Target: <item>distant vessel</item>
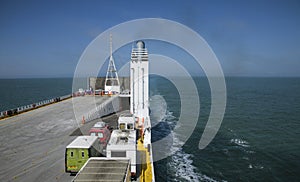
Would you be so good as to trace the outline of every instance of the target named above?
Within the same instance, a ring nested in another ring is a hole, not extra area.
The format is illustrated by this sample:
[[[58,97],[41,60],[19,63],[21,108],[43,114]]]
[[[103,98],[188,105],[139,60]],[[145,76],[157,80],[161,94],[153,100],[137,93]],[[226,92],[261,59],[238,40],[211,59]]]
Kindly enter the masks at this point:
[[[106,148],[106,157],[93,157],[88,160],[78,172],[73,181],[105,181],[109,180],[126,181],[134,180],[141,181],[155,181],[151,139],[151,124],[149,114],[149,81],[148,68],[149,70],[148,52],[143,41],[136,41],[136,47],[132,49],[130,67],[130,90],[123,91],[120,97],[130,97],[130,110],[123,112],[118,119],[118,128],[112,131],[112,133]],[[112,47],[111,49],[111,56],[107,74],[108,76],[110,71],[116,71],[112,55]],[[107,87],[105,82],[105,90],[109,89],[116,93],[120,93],[120,89],[119,85],[111,85],[111,87]],[[111,78],[107,76],[107,82]],[[66,153],[67,157],[70,153]],[[119,83],[118,82],[110,82],[112,83]]]

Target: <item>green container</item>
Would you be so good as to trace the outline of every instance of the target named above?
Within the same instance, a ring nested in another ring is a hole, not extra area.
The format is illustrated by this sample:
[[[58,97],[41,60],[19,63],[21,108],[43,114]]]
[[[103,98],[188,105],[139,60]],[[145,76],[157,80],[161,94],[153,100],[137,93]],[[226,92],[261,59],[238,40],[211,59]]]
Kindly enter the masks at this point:
[[[90,157],[97,157],[101,156],[101,152],[100,154],[101,148],[100,143],[98,137],[94,136],[79,136],[72,142],[66,147],[65,156],[65,171],[71,173],[77,173],[82,167]]]

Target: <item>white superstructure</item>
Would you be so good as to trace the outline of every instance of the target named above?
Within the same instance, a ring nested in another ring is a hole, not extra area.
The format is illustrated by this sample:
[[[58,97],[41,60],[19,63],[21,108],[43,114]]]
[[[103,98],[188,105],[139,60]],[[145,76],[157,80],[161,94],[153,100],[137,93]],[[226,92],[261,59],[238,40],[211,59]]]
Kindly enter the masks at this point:
[[[122,113],[119,117],[118,122],[118,128],[122,130],[134,130],[135,128],[135,123],[133,115],[130,113],[124,113],[126,112]]]
[[[130,67],[130,76],[131,94],[131,98],[130,111],[137,117],[142,118],[149,117],[149,101],[148,96],[149,92],[149,88],[148,63],[148,52],[143,41],[138,41],[136,44],[137,47],[132,49]]]
[[[136,140],[136,130],[114,130],[112,133],[111,137],[106,149],[107,151],[107,157],[110,158],[122,157],[123,158],[129,158],[131,163],[131,173],[137,174],[136,173],[136,155],[137,151]]]
[[[130,110],[131,112],[137,120],[138,126],[142,130],[144,141],[143,143],[146,148],[151,143],[151,124],[149,114],[149,69],[148,52],[143,41],[137,41],[136,48],[132,48],[130,67],[130,77],[131,91]]]

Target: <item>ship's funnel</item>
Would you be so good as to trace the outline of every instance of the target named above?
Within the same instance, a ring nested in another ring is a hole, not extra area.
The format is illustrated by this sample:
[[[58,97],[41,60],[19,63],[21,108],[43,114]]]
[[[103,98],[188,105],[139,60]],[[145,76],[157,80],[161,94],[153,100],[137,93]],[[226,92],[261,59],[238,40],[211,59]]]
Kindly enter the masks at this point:
[[[144,49],[145,47],[145,43],[143,41],[139,40],[139,42],[138,40],[136,44],[137,48],[138,49]]]
[[[130,73],[131,95],[131,101],[130,99],[131,105],[130,110],[133,115],[134,113],[134,116],[138,117],[140,122],[145,118],[149,116],[149,100],[148,96],[149,92],[149,85],[148,87],[149,80],[148,69],[149,71],[148,64],[148,52],[143,41],[140,40],[136,42],[136,48],[132,48],[131,58],[130,69]]]

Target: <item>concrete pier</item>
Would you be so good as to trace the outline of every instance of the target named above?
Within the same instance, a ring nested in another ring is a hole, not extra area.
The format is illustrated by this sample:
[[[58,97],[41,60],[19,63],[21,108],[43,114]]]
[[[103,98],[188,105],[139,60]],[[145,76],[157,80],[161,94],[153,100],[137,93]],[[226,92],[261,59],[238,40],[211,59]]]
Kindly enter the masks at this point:
[[[80,125],[80,121],[76,120],[73,108],[72,98],[61,102],[60,102],[43,107],[5,119],[0,120],[0,175],[0,181],[70,181],[74,178],[69,173],[65,173],[65,148],[77,135],[86,134],[90,127],[96,122],[102,119],[94,119],[84,125]],[[97,107],[112,97],[96,97],[86,96],[73,98],[73,102],[76,103],[76,115],[85,115],[95,108],[95,104]],[[115,116],[108,116],[105,118],[101,118],[112,125],[117,122]]]

